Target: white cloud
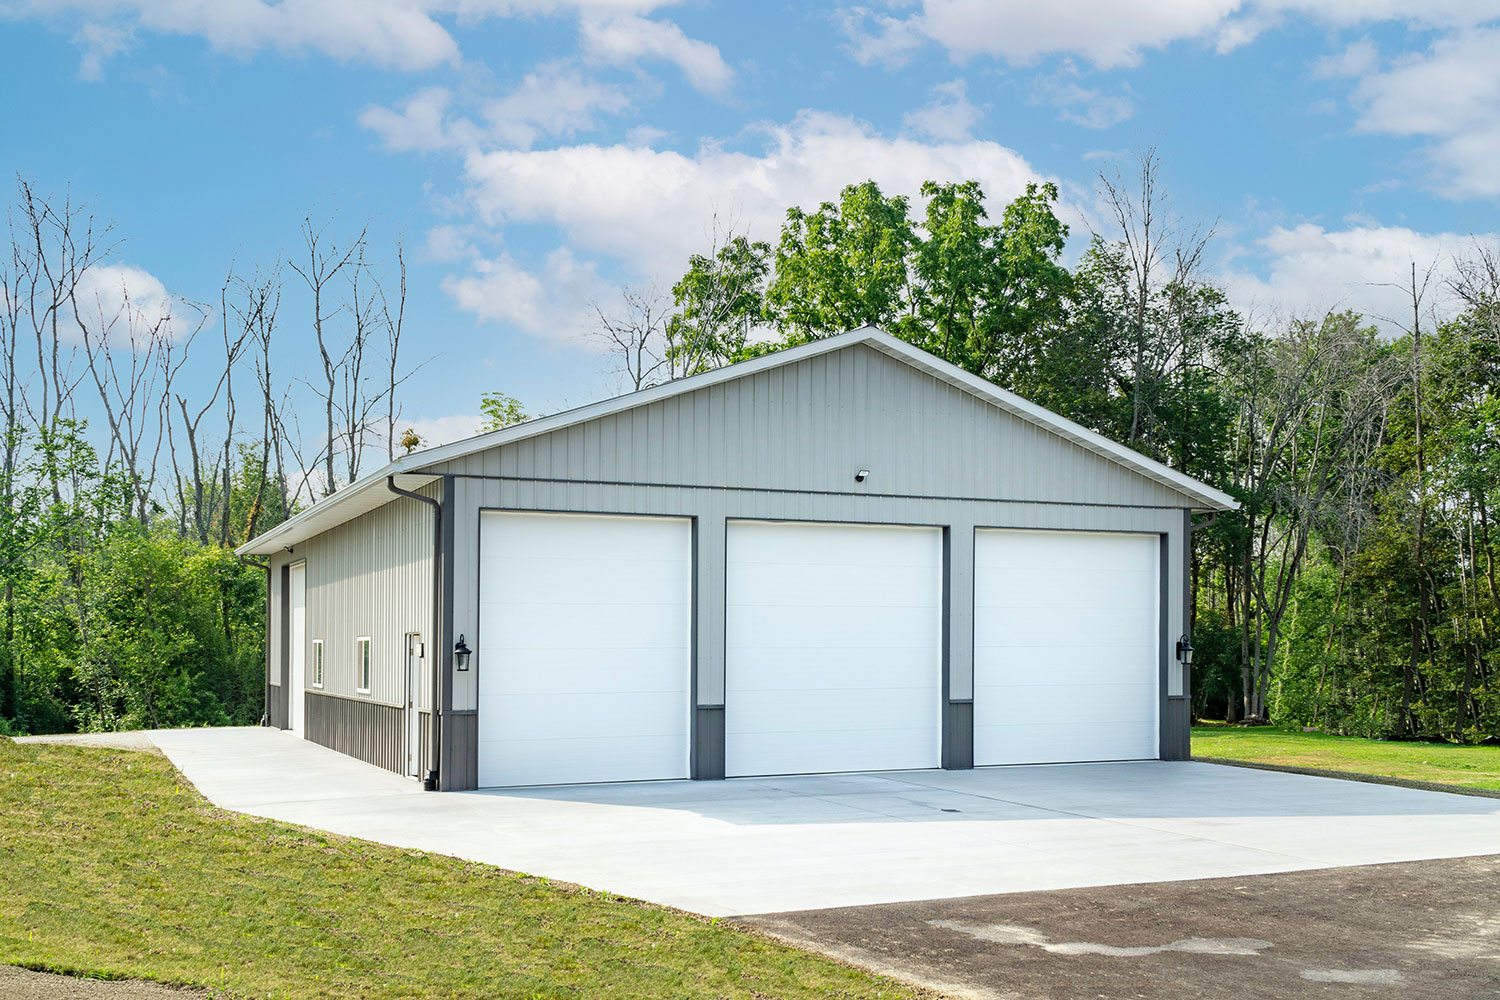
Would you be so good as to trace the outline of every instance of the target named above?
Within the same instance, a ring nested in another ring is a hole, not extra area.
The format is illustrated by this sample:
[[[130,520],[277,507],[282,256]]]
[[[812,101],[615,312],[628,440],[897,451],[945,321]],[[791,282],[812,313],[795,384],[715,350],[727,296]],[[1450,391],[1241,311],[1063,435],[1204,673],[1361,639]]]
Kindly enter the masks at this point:
[[[396,152],[419,151],[424,152],[463,146],[472,141],[476,134],[471,122],[449,122],[448,111],[452,96],[447,88],[434,86],[422,89],[409,97],[396,109],[379,106],[367,106],[357,118],[362,126],[378,134],[385,149]]]
[[[574,13],[582,15],[645,14],[662,7],[674,5],[679,0],[452,0],[444,6],[451,6],[462,20],[475,20],[490,16],[511,17],[525,16],[538,17]]]
[[[104,76],[104,65],[112,57],[128,49],[133,41],[133,33],[129,28],[111,24],[90,23],[82,25],[72,38],[72,43],[82,49],[78,74],[81,79],[93,82],[101,81]]]
[[[577,345],[587,345],[590,331],[587,321],[589,303],[604,298],[610,286],[599,277],[593,262],[578,260],[568,248],[560,247],[548,255],[538,271],[529,270],[505,252],[495,258],[474,258],[470,275],[445,278],[443,288],[460,308],[482,321],[509,323],[538,338]]]
[[[483,124],[450,113],[454,95],[444,87],[429,87],[414,93],[397,107],[369,106],[360,113],[359,123],[379,136],[383,147],[391,151],[473,150],[488,144],[527,148],[543,136],[569,135],[595,127],[598,113],[616,113],[629,107],[630,99],[621,88],[586,79],[577,70],[560,63],[549,63],[527,74],[514,91],[483,103],[479,113]]]
[[[471,234],[466,227],[449,224],[442,224],[433,227],[427,233],[423,249],[429,259],[437,261],[454,261],[478,254],[471,241]]]
[[[294,55],[316,52],[343,61],[359,61],[404,71],[421,70],[460,60],[459,47],[442,20],[450,17],[465,25],[489,18],[573,16],[619,22],[627,33],[631,22],[676,0],[10,0],[0,4],[0,17],[29,17],[67,28],[83,54],[79,73],[86,79],[100,79],[105,61],[124,50],[136,28],[153,33],[200,37],[217,51],[247,55],[268,49]],[[717,59],[717,48],[687,38],[670,22],[646,22],[656,33],[656,44],[666,46],[670,52],[646,52],[684,62],[684,69],[713,75],[709,53]]]
[[[838,21],[846,38],[846,49],[860,65],[880,64],[895,69],[905,64],[913,52],[928,40],[917,20],[875,12],[865,7],[851,7],[839,12]]]
[[[934,97],[928,104],[903,116],[903,123],[907,129],[944,141],[961,141],[969,138],[974,127],[983,117],[983,111],[967,99],[965,80],[960,78],[935,86],[932,91]]]
[[[1339,52],[1318,59],[1314,64],[1314,75],[1323,78],[1360,77],[1373,71],[1379,65],[1379,52],[1372,40],[1366,37],[1352,43]]]
[[[494,228],[518,221],[559,226],[570,246],[614,258],[639,276],[675,278],[691,252],[700,251],[708,239],[705,223],[716,215],[736,219],[740,228],[757,238],[774,239],[788,205],[811,206],[832,197],[851,181],[872,177],[886,190],[915,196],[925,180],[977,179],[997,205],[1013,199],[1040,176],[1017,152],[992,141],[971,140],[928,143],[909,138],[881,136],[865,124],[843,116],[808,112],[786,125],[761,126],[767,141],[759,152],[730,151],[710,141],[692,155],[627,145],[578,145],[538,151],[503,150],[469,155],[466,164],[470,197],[481,221]]]
[[[528,147],[541,136],[567,136],[593,128],[598,113],[617,113],[629,107],[631,99],[618,87],[586,79],[576,70],[559,63],[545,64],[524,77],[520,86],[509,95],[486,103],[483,113],[491,134],[508,145]]]
[[[1034,78],[1029,88],[1028,99],[1031,104],[1051,106],[1056,109],[1062,119],[1091,129],[1109,128],[1131,117],[1135,111],[1134,104],[1125,96],[1106,94],[1097,89],[1083,86],[1079,81],[1078,71],[1070,60],[1065,60],[1059,71]]]
[[[649,125],[642,124],[630,128],[626,134],[626,141],[627,145],[648,147],[654,145],[664,139],[668,138],[670,134],[666,130]]]
[[[97,66],[108,53],[98,48],[89,35],[140,28],[150,32],[201,37],[218,51],[247,54],[269,48],[291,54],[318,52],[340,60],[358,60],[402,70],[424,69],[457,59],[459,48],[447,30],[432,15],[433,5],[409,0],[219,0],[204,3],[191,0],[23,0],[9,9],[12,14],[28,14],[49,21],[84,25],[79,33],[87,45],[86,66],[91,54],[98,54]]]
[[[1338,27],[1391,20],[1405,21],[1428,27],[1441,28],[1474,25],[1495,17],[1499,13],[1494,0],[1432,0],[1419,4],[1404,0],[1260,0],[1247,6],[1272,13],[1304,15]]]
[[[76,295],[79,316],[95,342],[106,337],[112,349],[122,350],[128,347],[133,332],[139,339],[140,346],[145,346],[147,334],[154,330],[170,339],[178,339],[191,333],[203,315],[168,290],[160,279],[144,269],[123,262],[92,267],[81,276]],[[83,338],[72,316],[64,316],[68,339],[81,343]]]
[[[1436,40],[1426,52],[1399,58],[1383,71],[1367,71],[1354,89],[1354,100],[1362,109],[1356,125],[1362,131],[1430,139],[1428,154],[1437,170],[1439,189],[1452,196],[1500,196],[1500,174],[1494,167],[1500,156],[1500,29],[1478,28],[1456,32]]]
[[[1472,243],[1472,236],[1450,233],[1422,233],[1403,227],[1360,224],[1332,231],[1309,222],[1292,227],[1277,227],[1257,242],[1253,256],[1261,267],[1232,266],[1221,273],[1237,308],[1262,316],[1275,309],[1294,316],[1315,316],[1331,310],[1354,309],[1374,319],[1404,322],[1411,309],[1409,294],[1400,287],[1410,281],[1412,264],[1416,263],[1419,277],[1435,264],[1438,269],[1429,292],[1429,305],[1444,308],[1443,280],[1455,254],[1463,254]]]
[[[1046,3],[997,3],[990,0],[926,0],[912,26],[945,47],[956,60],[988,55],[1023,65],[1049,53],[1074,53],[1101,67],[1127,66],[1138,63],[1143,49],[1161,47],[1175,40],[1208,35],[1241,5],[1239,0],[1050,0]]]
[[[865,7],[846,7],[840,20],[851,51],[860,63],[899,63],[925,40],[935,41],[959,62],[981,55],[1027,65],[1046,55],[1074,55],[1100,68],[1136,65],[1145,52],[1185,40],[1211,41],[1220,52],[1241,46],[1290,15],[1303,17],[1338,28],[1393,20],[1430,28],[1473,26],[1498,15],[1494,0],[1438,0],[1418,6],[1402,0],[1051,0],[1045,3],[999,2],[995,0],[923,0],[919,10],[905,17],[876,13]]]
[[[436,417],[425,417],[398,421],[397,437],[407,428],[414,430],[421,439],[420,448],[434,447],[471,437],[481,433],[485,417],[477,414],[455,414]]]
[[[586,16],[579,22],[584,53],[594,61],[615,65],[627,65],[644,58],[661,59],[675,63],[696,89],[712,93],[722,93],[732,80],[733,73],[716,46],[687,36],[678,25],[669,21],[648,19],[634,14],[599,18]]]
[[[470,274],[451,276],[443,286],[459,307],[481,320],[511,323],[530,334],[571,344],[587,344],[592,327],[590,302],[612,300],[615,275],[627,280],[669,283],[680,274],[690,253],[702,251],[710,239],[711,219],[727,219],[735,232],[774,241],[787,206],[811,206],[833,197],[849,182],[873,178],[888,192],[905,194],[917,201],[923,181],[978,179],[995,206],[1010,201],[1040,176],[1018,153],[991,141],[959,139],[929,143],[906,137],[886,137],[854,119],[809,111],[788,124],[759,126],[766,140],[760,151],[730,151],[718,142],[705,142],[693,155],[636,145],[574,145],[554,149],[475,152],[467,157],[468,196],[479,223],[495,231],[515,222],[555,226],[564,245],[533,270],[506,253],[491,258],[475,254]]]

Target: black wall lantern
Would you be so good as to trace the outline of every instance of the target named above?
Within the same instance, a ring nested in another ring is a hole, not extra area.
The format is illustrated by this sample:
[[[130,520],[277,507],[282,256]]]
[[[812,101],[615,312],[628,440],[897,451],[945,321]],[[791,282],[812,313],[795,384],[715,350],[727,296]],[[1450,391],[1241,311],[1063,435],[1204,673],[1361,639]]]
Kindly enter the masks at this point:
[[[453,648],[454,665],[457,671],[468,671],[470,660],[472,652],[466,643],[462,633]]]
[[[1176,643],[1176,655],[1178,660],[1182,662],[1185,667],[1190,667],[1192,663],[1194,651],[1193,647],[1190,642],[1188,637],[1185,633]]]

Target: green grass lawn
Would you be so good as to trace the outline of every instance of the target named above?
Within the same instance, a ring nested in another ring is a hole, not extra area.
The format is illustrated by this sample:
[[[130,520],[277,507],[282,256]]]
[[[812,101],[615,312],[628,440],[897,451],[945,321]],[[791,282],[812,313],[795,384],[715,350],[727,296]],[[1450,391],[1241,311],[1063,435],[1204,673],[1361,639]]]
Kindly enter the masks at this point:
[[[1207,726],[1192,729],[1192,755],[1300,767],[1352,772],[1500,791],[1500,747],[1382,741],[1309,732],[1290,732],[1267,727],[1239,727]]]
[[[158,754],[16,743],[0,740],[0,963],[206,986],[239,997],[757,998],[890,998],[918,996],[909,987],[706,919],[451,858],[392,848],[216,810]]]

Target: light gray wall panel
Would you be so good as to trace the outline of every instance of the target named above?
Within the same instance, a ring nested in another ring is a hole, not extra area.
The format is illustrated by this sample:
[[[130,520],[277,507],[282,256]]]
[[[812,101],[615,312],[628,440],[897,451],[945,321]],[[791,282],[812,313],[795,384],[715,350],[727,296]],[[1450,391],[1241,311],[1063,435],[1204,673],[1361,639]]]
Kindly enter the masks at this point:
[[[310,684],[311,644],[316,638],[324,641],[325,673],[323,692],[403,708],[407,694],[405,636],[417,632],[426,644],[427,660],[440,653],[432,635],[432,511],[426,504],[392,495],[392,502],[295,546],[289,558],[307,563],[307,652]],[[356,691],[356,637],[371,636],[371,690],[367,696]],[[433,483],[420,490],[426,496],[440,497],[441,483]],[[419,705],[426,708],[428,684],[422,684]]]
[[[950,699],[972,698],[973,533],[976,526],[1162,533],[1169,537],[1168,630],[1173,638],[1182,631],[1181,546],[1182,512],[1156,508],[1087,507],[974,501],[808,495],[746,491],[586,485],[458,478],[455,559],[460,571],[455,585],[454,630],[479,639],[468,676],[455,674],[455,709],[475,709],[478,672],[484,669],[485,639],[477,630],[478,564],[478,526],[480,509],[525,509],[595,513],[668,515],[696,518],[697,544],[696,703],[700,706],[721,705],[724,697],[724,527],[726,519],[806,520],[950,526],[955,552],[950,621]],[[467,696],[460,702],[461,685]]]
[[[435,466],[433,471],[528,478],[638,482],[775,490],[796,490],[1183,507],[1190,504],[1181,494],[868,346],[854,346],[615,414]],[[860,467],[872,470],[868,482],[857,487],[852,476]]]

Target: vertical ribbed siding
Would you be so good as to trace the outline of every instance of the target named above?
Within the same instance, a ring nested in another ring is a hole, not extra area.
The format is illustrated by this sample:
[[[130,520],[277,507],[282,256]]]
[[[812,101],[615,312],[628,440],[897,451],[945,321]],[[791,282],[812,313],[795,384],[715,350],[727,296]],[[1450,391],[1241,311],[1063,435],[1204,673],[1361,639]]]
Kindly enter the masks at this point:
[[[307,641],[324,640],[325,671],[323,692],[403,708],[407,698],[406,636],[413,632],[423,637],[428,653],[423,675],[436,650],[432,641],[432,512],[426,504],[393,496],[389,503],[296,546],[291,558],[307,562]],[[357,692],[357,637],[371,638],[371,683],[368,695]],[[418,705],[426,708],[430,682],[418,685]],[[420,490],[424,495],[438,497],[442,486],[436,482]]]
[[[444,757],[441,777],[443,790],[466,790],[478,787],[477,757],[478,733],[478,715],[472,711],[457,711],[444,716],[443,749]]]
[[[287,726],[287,630],[283,568],[301,560],[307,567],[306,647],[303,652],[307,666],[305,738],[398,773],[404,772],[406,735],[404,723],[408,693],[407,634],[420,634],[426,649],[415,694],[418,708],[425,708],[430,698],[432,661],[439,651],[432,635],[432,515],[428,505],[393,496],[391,502],[272,557],[273,601],[267,617],[272,661],[268,664],[267,703],[271,726]],[[368,694],[357,692],[356,638],[371,638],[371,682]],[[312,688],[312,640],[324,641],[324,673],[322,689]],[[441,482],[422,488],[423,495],[440,496]]]
[[[862,492],[931,496],[983,497],[1075,503],[1184,506],[1189,502],[1179,493],[868,346],[858,345],[646,405],[443,464],[436,471],[531,478],[698,484],[743,488],[852,492],[854,471],[865,467],[873,472]]]
[[[306,738],[310,741],[397,773],[402,773],[404,762],[404,710],[392,706],[340,697],[308,692],[306,699]]]

